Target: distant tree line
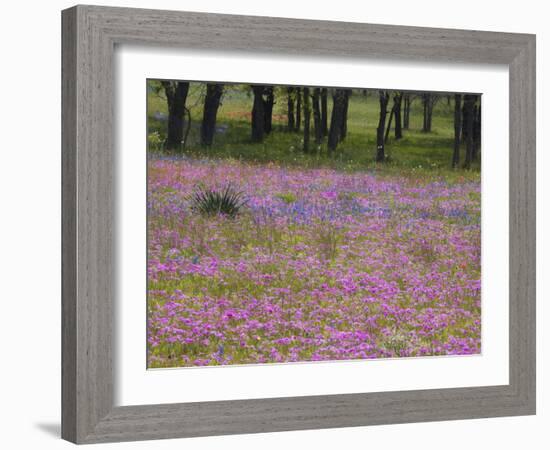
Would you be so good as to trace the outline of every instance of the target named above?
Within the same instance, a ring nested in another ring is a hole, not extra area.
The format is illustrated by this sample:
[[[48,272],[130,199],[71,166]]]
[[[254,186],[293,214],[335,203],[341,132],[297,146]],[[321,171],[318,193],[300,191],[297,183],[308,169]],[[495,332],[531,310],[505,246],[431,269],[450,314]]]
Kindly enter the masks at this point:
[[[454,96],[454,139],[451,162],[453,168],[469,168],[479,156],[481,137],[481,97],[477,94],[440,94],[427,92],[419,93],[402,91],[378,90],[379,115],[376,136],[376,161],[381,163],[387,160],[385,148],[393,128],[393,136],[396,141],[403,138],[404,132],[410,128],[410,113],[413,102],[420,101],[422,109],[422,132],[431,134],[433,111],[436,103],[446,98],[449,106]],[[287,121],[286,132],[303,133],[302,146],[303,153],[311,153],[312,141],[317,148],[326,140],[328,156],[332,156],[340,143],[346,139],[349,103],[354,90],[347,88],[329,88],[289,86],[276,92],[286,104]],[[168,122],[165,149],[178,150],[185,144],[191,124],[191,115],[186,103],[189,90],[189,82],[177,81],[161,81],[168,107]],[[274,85],[250,85],[253,98],[251,108],[251,142],[262,142],[273,130],[273,113],[276,89]],[[214,140],[217,113],[224,93],[224,84],[207,83],[200,132],[200,144],[205,147],[211,146]],[[328,116],[328,100],[330,96],[332,101],[330,122]],[[461,164],[460,148],[464,145],[465,153]],[[362,95],[368,95],[365,88]]]

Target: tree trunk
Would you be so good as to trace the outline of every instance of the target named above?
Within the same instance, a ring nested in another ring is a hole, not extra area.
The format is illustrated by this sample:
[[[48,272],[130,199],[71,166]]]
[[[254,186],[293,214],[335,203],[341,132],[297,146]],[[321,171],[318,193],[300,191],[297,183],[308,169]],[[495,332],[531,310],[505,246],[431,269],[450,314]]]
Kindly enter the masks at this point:
[[[315,143],[317,146],[321,145],[322,140],[323,136],[322,124],[321,115],[320,105],[321,89],[315,87],[313,97],[313,111],[314,123],[315,139]]]
[[[264,128],[265,134],[271,133],[272,129],[272,114],[274,103],[274,90],[273,86],[268,86],[264,88],[265,101],[264,99]]]
[[[288,87],[287,90],[287,130],[290,132],[294,131],[295,127],[294,103],[294,87]]]
[[[203,118],[201,126],[201,146],[210,146],[212,145],[215,132],[217,112],[220,104],[220,100],[223,92],[223,84],[212,84],[208,83],[207,88],[203,112]]]
[[[477,105],[474,101],[473,111],[472,128],[473,149],[472,150],[472,161],[475,161],[477,158],[477,135],[476,137],[477,132],[476,127],[477,129]]]
[[[422,132],[426,132],[427,130],[427,103],[426,94],[423,94],[422,96],[423,116],[423,121]]]
[[[474,143],[473,160],[477,160],[479,156],[479,152],[481,143],[481,97],[476,95],[475,107],[474,111],[473,136]]]
[[[341,130],[339,138],[339,141],[343,141],[346,138],[347,134],[347,124],[349,105],[349,98],[351,95],[351,90],[347,89],[343,92],[345,92],[344,101],[344,107],[342,121],[341,126]]]
[[[423,125],[422,132],[431,132],[432,124],[432,117],[434,101],[433,95],[429,93],[424,93],[422,97],[423,101]]]
[[[326,137],[328,134],[328,111],[327,98],[328,94],[327,92],[327,88],[322,88],[321,91],[321,121],[322,137]]]
[[[251,123],[252,127],[252,142],[260,142],[263,140],[265,133],[264,127],[265,125],[265,116],[263,94],[264,90],[264,86],[258,85],[252,86],[254,97],[254,101],[252,111]]]
[[[432,130],[432,122],[433,112],[433,108],[435,101],[434,97],[431,94],[430,97],[428,105],[428,109],[427,126],[427,132],[431,132]]]
[[[189,87],[189,82],[180,82],[162,81],[163,86],[167,100],[168,112],[167,137],[165,146],[167,150],[180,150],[181,148],[183,137],[183,125],[184,121],[185,105]]]
[[[303,149],[304,153],[309,153],[310,124],[310,118],[311,114],[310,107],[310,99],[309,88],[305,87],[303,89],[303,98],[304,120],[304,128]]]
[[[465,102],[463,102],[462,111],[462,123],[461,138],[461,142],[464,143],[466,142],[467,133],[466,130],[466,106]]]
[[[191,111],[187,108],[185,108],[185,112],[187,115],[187,122],[185,128],[185,130],[182,141],[182,151],[185,147],[186,142],[187,143],[188,138],[192,125],[192,120]]]
[[[460,156],[461,130],[462,130],[462,108],[461,104],[462,102],[462,98],[461,94],[455,94],[454,123],[454,145],[452,161],[452,168],[458,167]]]
[[[395,126],[395,139],[398,140],[403,137],[402,132],[401,108],[402,99],[404,94],[401,92],[394,95],[394,104]]]
[[[328,151],[330,156],[335,149],[336,149],[337,145],[341,140],[342,125],[344,117],[346,91],[343,89],[336,89],[333,94],[333,106],[329,131],[328,136]]]
[[[388,143],[390,130],[391,128],[393,118],[395,114],[395,103],[392,107],[392,108],[389,115],[389,119],[384,139],[384,143]]]
[[[297,102],[296,109],[296,126],[295,130],[300,132],[301,125],[301,121],[302,103],[302,99],[301,88],[296,88],[296,92],[297,96],[296,101]]]
[[[385,126],[387,111],[387,106],[389,99],[389,95],[386,91],[380,90],[379,93],[379,98],[380,110],[379,121],[377,129],[377,143],[376,162],[385,162],[384,136]]]
[[[464,169],[470,169],[473,158],[474,150],[473,128],[474,122],[474,110],[475,96],[471,95],[464,95],[464,115],[466,139],[466,154],[464,164]]]
[[[404,97],[404,102],[403,123],[403,128],[407,130],[408,130],[410,125],[410,102],[411,104],[410,94],[405,94]]]
[[[478,99],[479,103],[478,110],[476,125],[476,129],[477,133],[474,135],[477,136],[477,151],[478,155],[479,155],[481,151],[482,127],[482,113],[481,96],[479,96]]]

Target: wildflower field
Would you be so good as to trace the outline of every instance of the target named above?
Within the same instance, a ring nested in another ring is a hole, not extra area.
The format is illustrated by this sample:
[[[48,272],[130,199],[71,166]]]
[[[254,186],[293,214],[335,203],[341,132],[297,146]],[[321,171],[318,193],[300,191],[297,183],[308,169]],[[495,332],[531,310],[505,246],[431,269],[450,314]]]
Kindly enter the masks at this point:
[[[481,347],[480,246],[480,172],[349,171],[326,168],[309,168],[270,164],[259,165],[230,159],[150,158],[148,172],[148,363],[150,368],[422,356],[479,354]],[[198,185],[220,190],[229,185],[242,192],[243,205],[235,216],[198,214],[190,201]]]

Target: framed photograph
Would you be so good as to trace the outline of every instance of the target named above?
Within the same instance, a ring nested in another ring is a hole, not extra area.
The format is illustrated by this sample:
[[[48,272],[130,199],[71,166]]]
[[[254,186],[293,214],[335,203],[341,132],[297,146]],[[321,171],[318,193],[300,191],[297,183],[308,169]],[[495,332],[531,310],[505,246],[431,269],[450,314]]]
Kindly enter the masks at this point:
[[[535,414],[535,39],[534,35],[87,6],[76,6],[62,12],[63,152],[62,437],[77,444]]]

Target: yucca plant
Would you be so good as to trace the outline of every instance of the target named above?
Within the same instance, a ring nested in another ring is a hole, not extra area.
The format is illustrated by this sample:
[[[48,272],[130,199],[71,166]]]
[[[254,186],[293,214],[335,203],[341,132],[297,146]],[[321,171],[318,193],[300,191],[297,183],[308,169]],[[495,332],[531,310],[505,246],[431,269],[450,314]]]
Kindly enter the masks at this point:
[[[199,185],[190,197],[191,206],[192,210],[206,216],[223,215],[232,218],[236,217],[248,201],[244,197],[244,193],[234,188],[231,184],[228,184],[219,190],[211,188],[205,188]]]

